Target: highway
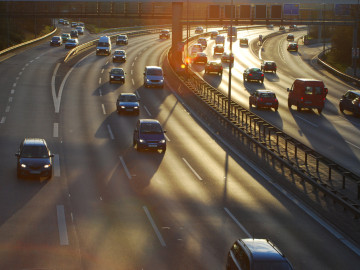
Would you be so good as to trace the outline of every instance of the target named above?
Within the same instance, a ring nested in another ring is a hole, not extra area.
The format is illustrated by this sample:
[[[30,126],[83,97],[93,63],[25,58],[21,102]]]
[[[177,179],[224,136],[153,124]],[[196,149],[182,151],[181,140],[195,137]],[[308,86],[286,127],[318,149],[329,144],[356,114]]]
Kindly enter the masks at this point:
[[[146,65],[162,65],[171,41],[158,39],[158,34],[129,38],[129,45],[112,47],[126,49],[127,62],[112,64],[111,57],[96,56],[94,49],[80,59],[66,74],[57,74],[57,69],[66,52],[63,47],[53,48],[46,41],[1,62],[0,121],[0,146],[2,150],[0,170],[1,187],[0,192],[0,225],[0,269],[64,269],[69,270],[126,269],[224,269],[228,250],[237,238],[269,238],[282,250],[296,269],[356,269],[360,262],[360,249],[347,234],[341,232],[320,217],[297,197],[278,185],[271,176],[246,158],[242,153],[220,141],[175,93],[178,83],[165,69],[166,83],[163,89],[143,87],[143,70]],[[54,175],[51,180],[35,179],[17,179],[15,153],[23,137],[45,137],[54,155]],[[314,144],[318,140],[307,135],[315,127],[298,119],[296,111],[289,112],[285,102],[286,88],[291,86],[291,79],[299,75],[292,64],[287,68],[279,63],[278,82],[271,83],[271,74],[266,75],[265,86],[281,88],[284,93],[277,92],[280,102],[279,112],[260,111],[261,116],[282,126],[284,130],[295,135],[301,132]],[[154,118],[159,120],[167,131],[167,153],[145,151],[138,153],[132,145],[132,135],[137,118]],[[241,52],[234,66],[234,97],[245,105],[250,91],[261,86],[254,83],[243,85],[241,76],[244,63],[258,66],[259,62],[248,48],[233,47]],[[115,103],[117,96],[124,92],[136,93],[140,100],[140,116],[117,115]],[[331,91],[341,82],[325,78],[331,96],[321,118],[336,118],[333,104],[340,92]],[[123,67],[126,73],[126,84],[109,84],[109,70],[115,66]],[[333,122],[321,123],[317,114],[302,112],[302,117],[319,126],[331,126]],[[225,71],[221,79],[214,75],[205,79],[218,84],[220,89],[226,89],[227,75]],[[268,30],[258,29],[245,32],[251,39]],[[87,33],[79,39],[80,43],[97,38]],[[358,119],[344,116],[348,120],[358,124]],[[301,62],[296,55],[290,55],[291,60]],[[343,140],[350,140],[352,136],[345,134]],[[325,150],[335,147],[332,143]],[[270,42],[282,42],[280,38]],[[312,70],[307,66],[303,66],[304,70]],[[264,50],[263,58],[269,57]],[[357,129],[355,125],[348,130]]]

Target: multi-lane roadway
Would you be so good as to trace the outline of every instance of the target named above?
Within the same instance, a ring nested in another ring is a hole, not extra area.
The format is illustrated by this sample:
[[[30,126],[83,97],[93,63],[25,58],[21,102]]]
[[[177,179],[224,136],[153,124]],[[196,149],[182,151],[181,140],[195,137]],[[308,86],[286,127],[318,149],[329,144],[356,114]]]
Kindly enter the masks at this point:
[[[204,129],[200,120],[191,114],[174,92],[179,83],[167,75],[164,89],[144,88],[143,83],[143,70],[146,65],[161,65],[171,41],[160,40],[157,34],[130,38],[128,45],[120,47],[127,51],[127,62],[113,64],[110,57],[96,56],[94,51],[90,51],[73,66],[65,76],[58,74],[58,64],[67,52],[63,47],[53,48],[46,42],[15,55],[1,62],[0,123],[1,148],[0,165],[1,184],[0,195],[0,269],[72,269],[76,270],[107,269],[224,269],[228,250],[235,239],[253,237],[270,239],[284,252],[296,269],[356,269],[360,262],[359,248],[345,233],[341,233],[295,197],[274,183],[271,177],[247,159],[244,155],[226,147]],[[275,86],[275,82],[282,83],[284,94],[277,92],[280,100],[280,112],[260,111],[261,116],[279,124],[287,131],[294,133],[307,133],[315,129],[310,123],[320,125],[318,118],[341,118],[328,103],[321,117],[314,113],[302,113],[298,119],[285,105],[285,89],[291,85],[290,81],[301,73],[296,64],[287,63],[288,69],[276,58],[280,65],[277,75],[266,75],[264,86]],[[51,181],[33,179],[17,179],[14,154],[23,137],[45,137],[54,155],[54,175]],[[154,118],[159,120],[167,131],[167,150],[165,154],[154,152],[137,152],[132,145],[133,129],[138,118]],[[258,65],[259,61],[248,48],[234,47],[238,52],[234,66],[234,98],[246,104],[250,90],[260,87],[255,84],[243,84],[240,75],[243,63]],[[117,115],[115,101],[121,92],[135,92],[141,101],[140,116]],[[263,52],[263,57],[284,57],[286,61],[300,61],[296,55],[277,56],[283,49],[281,36],[270,49]],[[109,84],[108,73],[113,66],[123,67],[126,72],[126,84]],[[204,79],[217,80],[220,89],[226,89],[227,76],[225,71],[222,78],[209,77]],[[258,29],[244,33],[252,39],[267,30]],[[80,43],[98,37],[87,33],[79,39]],[[330,93],[337,82],[326,78]],[[356,129],[357,119],[347,118],[348,123],[356,123],[347,128]],[[335,95],[328,99],[334,103]],[[302,69],[312,70],[303,64]]]

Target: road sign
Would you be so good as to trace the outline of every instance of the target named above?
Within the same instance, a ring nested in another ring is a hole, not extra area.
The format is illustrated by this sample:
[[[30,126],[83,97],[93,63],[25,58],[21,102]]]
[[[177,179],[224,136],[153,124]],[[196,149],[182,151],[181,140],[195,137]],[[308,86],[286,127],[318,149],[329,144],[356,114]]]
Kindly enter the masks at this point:
[[[284,8],[283,9],[284,15],[299,15],[299,11],[300,5],[298,4],[284,4]]]

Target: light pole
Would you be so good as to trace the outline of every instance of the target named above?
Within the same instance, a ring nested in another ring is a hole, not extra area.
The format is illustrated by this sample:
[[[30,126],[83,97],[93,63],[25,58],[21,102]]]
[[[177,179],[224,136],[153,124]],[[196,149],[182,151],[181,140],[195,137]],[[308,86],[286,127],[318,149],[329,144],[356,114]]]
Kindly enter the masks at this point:
[[[231,14],[230,23],[230,31],[228,29],[228,34],[230,33],[230,54],[229,75],[228,94],[228,117],[230,120],[231,114],[231,82],[232,72],[231,74],[232,68],[232,42],[233,30],[232,26],[233,18],[233,0],[231,0],[231,6],[230,10]]]

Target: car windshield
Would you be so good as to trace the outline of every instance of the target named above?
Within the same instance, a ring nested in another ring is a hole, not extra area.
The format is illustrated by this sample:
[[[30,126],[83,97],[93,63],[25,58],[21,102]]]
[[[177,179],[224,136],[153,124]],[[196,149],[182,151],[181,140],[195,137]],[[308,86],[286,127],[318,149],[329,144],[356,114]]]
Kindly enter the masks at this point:
[[[141,126],[140,131],[143,133],[162,133],[162,130],[159,124],[153,123],[143,123]]]
[[[250,72],[259,73],[261,72],[261,69],[257,68],[253,68],[249,70]]]
[[[118,55],[123,55],[126,53],[123,51],[115,51],[115,53],[113,54]]]
[[[60,40],[60,37],[54,37],[51,39],[55,41]]]
[[[253,268],[255,270],[292,270],[292,268],[286,261],[282,261],[276,262],[277,261],[272,262],[266,261],[256,261],[255,263],[254,261]]]
[[[45,158],[49,157],[47,149],[45,146],[31,145],[24,145],[22,149],[21,156],[23,158]]]
[[[109,47],[109,43],[105,42],[99,42],[98,45],[100,47]]]
[[[119,99],[121,100],[119,101],[126,102],[137,102],[137,97],[133,95],[121,95]]]
[[[124,40],[127,38],[124,36],[119,36],[116,38]]]
[[[160,69],[148,69],[147,74],[147,75],[158,76],[162,76],[162,70]]]
[[[260,97],[265,98],[275,98],[275,94],[273,93],[262,93],[261,92]]]
[[[112,74],[123,75],[124,73],[125,72],[121,69],[112,69],[111,72]]]

